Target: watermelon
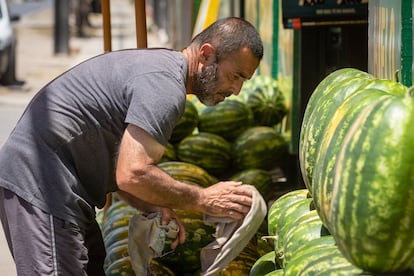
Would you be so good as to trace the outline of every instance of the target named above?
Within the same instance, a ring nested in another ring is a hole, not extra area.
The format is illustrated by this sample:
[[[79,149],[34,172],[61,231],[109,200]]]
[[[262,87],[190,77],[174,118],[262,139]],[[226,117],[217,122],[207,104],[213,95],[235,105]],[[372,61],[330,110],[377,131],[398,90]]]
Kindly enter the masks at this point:
[[[207,106],[202,103],[195,94],[188,94],[186,95],[187,101],[192,101],[190,102],[194,105],[198,112],[199,115],[203,109],[207,107]]]
[[[170,143],[175,144],[177,143],[187,136],[193,133],[196,128],[198,124],[199,116],[198,111],[195,106],[191,101],[187,100],[184,112],[182,116],[177,123],[174,128],[171,136],[169,140]]]
[[[292,230],[292,229],[296,224],[298,220],[305,215],[306,215],[312,211],[313,204],[312,198],[306,198],[302,200],[294,203],[286,209],[282,211],[284,212],[280,217],[278,223],[278,227],[276,230],[276,238],[274,246],[276,253],[276,259],[279,265],[283,268],[285,261],[285,250],[286,236],[288,232]]]
[[[295,275],[299,276],[316,275],[342,275],[346,276],[350,275],[364,275],[362,270],[354,266],[345,258],[344,258],[336,245],[331,243],[328,237],[324,237],[312,241],[303,246],[300,252],[294,256],[284,269],[285,271],[285,275]],[[335,266],[336,270],[329,272],[329,269]]]
[[[216,276],[228,276],[245,275],[249,275],[251,269],[259,257],[258,253],[255,246],[255,239],[251,239],[236,258],[229,263],[226,268],[218,272]]]
[[[284,269],[277,269],[264,275],[265,276],[281,276],[285,275],[284,273]]]
[[[296,202],[303,201],[308,197],[309,193],[307,189],[297,189],[299,190],[294,190],[286,193],[281,196],[272,203],[268,211],[267,220],[268,218],[268,233],[271,237],[276,235],[276,230],[282,226],[278,224],[281,216],[286,212],[284,211]]]
[[[170,276],[174,276],[176,275],[171,268],[168,267],[160,262],[156,259],[152,259],[150,265],[150,275]]]
[[[213,184],[218,182],[217,178],[211,175],[206,171],[202,168],[194,164],[189,163],[180,161],[171,161],[167,162],[158,163],[158,167],[167,173],[172,177],[177,180],[191,184],[196,185],[203,187],[207,187]]]
[[[135,276],[135,273],[132,267],[130,257],[128,256],[117,260],[112,263],[111,264],[105,271],[105,275],[110,276]]]
[[[177,160],[175,147],[174,146],[172,143],[168,143],[163,154],[163,155],[158,163],[166,162],[171,161],[175,161]]]
[[[128,239],[128,226],[123,226],[114,229],[108,233],[109,234],[104,237],[103,236],[105,247],[106,248],[108,248],[113,244],[118,241],[122,239]]]
[[[106,249],[106,255],[104,263],[104,269],[106,269],[113,263],[118,260],[129,256],[128,249],[128,244],[126,241],[115,246],[111,246],[110,249]]]
[[[345,99],[341,106],[334,113],[331,120],[326,126],[325,133],[322,137],[316,158],[316,162],[314,166],[314,185],[312,185],[312,195],[314,199],[317,210],[325,226],[330,229],[330,220],[329,216],[332,188],[332,184],[335,173],[335,166],[338,154],[343,142],[345,136],[347,132],[345,131],[355,120],[360,112],[366,109],[368,105],[373,106],[373,103],[389,96],[388,92],[374,88],[376,87],[381,88],[383,81],[375,80],[370,82],[367,86]]]
[[[177,147],[177,156],[180,161],[190,163],[199,166],[214,176],[220,175],[226,172],[230,169],[231,161],[231,144],[221,136],[215,134],[204,132],[188,136],[179,143]]]
[[[105,223],[106,219],[111,216],[113,212],[117,211],[118,209],[127,208],[133,208],[127,204],[124,200],[118,200],[116,201],[112,201],[111,206],[110,204],[104,214],[103,223]]]
[[[253,265],[250,271],[249,276],[261,276],[273,271],[276,269],[275,256],[275,251],[271,251],[257,259],[255,263]]]
[[[121,208],[116,211],[117,212],[112,212],[112,215],[108,217],[102,227],[102,233],[103,237],[105,237],[109,235],[109,233],[117,228],[130,225],[129,224],[129,220],[130,222],[131,217],[138,213],[138,211],[131,207],[129,208]]]
[[[366,271],[374,273],[399,273],[408,269],[414,262],[414,221],[412,217],[414,210],[414,189],[412,173],[414,166],[414,156],[409,149],[414,148],[414,133],[411,128],[414,123],[414,102],[412,93],[407,87],[389,80],[377,80],[365,73],[355,69],[339,70],[322,82],[315,91],[315,101],[310,101],[307,118],[302,126],[304,147],[302,153],[308,156],[299,157],[305,171],[304,175],[318,181],[313,181],[311,187],[317,209],[322,215],[342,254],[354,265]]]
[[[272,127],[262,126],[257,126],[249,128],[245,131],[236,139],[232,145],[232,149],[231,154],[234,166],[237,170],[254,169],[252,168],[268,170],[276,167],[282,163],[287,152],[287,142],[282,134]]]
[[[297,254],[306,243],[312,240],[319,238],[323,236],[329,236],[329,233],[323,225],[315,209],[309,212],[304,214],[297,219],[291,225],[289,229],[283,238],[283,251],[284,255],[283,261],[284,267],[291,260],[293,256]]]
[[[227,267],[220,271],[215,275],[220,276],[232,276],[245,275],[249,275],[249,274],[251,267],[251,266],[243,261],[232,261],[234,262],[230,262]]]
[[[176,249],[171,252],[169,247],[172,240],[166,240],[164,251],[166,253],[161,257],[157,258],[158,261],[164,265],[173,269],[173,271],[179,275],[182,275],[186,273],[193,273],[201,268],[200,252],[203,247],[215,240],[213,235],[215,232],[215,227],[204,225],[203,214],[195,211],[188,211],[176,210],[176,212],[184,226],[186,231],[186,243],[178,245]]]
[[[235,100],[227,99],[217,105],[213,106],[207,106],[200,112],[198,128],[199,132],[204,132],[216,134],[224,138],[230,142],[236,138],[245,130],[252,126],[253,123],[252,118],[252,112],[245,103]]]
[[[132,267],[131,260],[128,255],[115,260],[115,255],[113,262],[109,266],[105,268],[105,274],[109,276],[109,275],[118,276],[136,276],[136,274]],[[148,275],[156,275],[171,276],[175,276],[175,273],[168,267],[159,262],[155,259],[152,259],[150,263],[150,271]],[[127,252],[123,252],[120,254],[127,254]]]
[[[279,90],[278,84],[276,80],[268,76],[259,75],[253,79],[253,89],[249,92],[247,100],[247,106],[252,110],[254,119],[254,125],[259,126],[273,126],[280,123],[287,113],[287,109],[285,97],[283,93]]]
[[[128,243],[128,239],[124,238],[126,239],[121,239],[114,242],[109,246],[105,248],[107,253],[107,257],[108,256],[108,252],[109,252],[114,248],[121,247],[123,245],[127,245]]]
[[[272,195],[272,179],[270,174],[268,171],[261,169],[247,169],[238,172],[231,176],[229,180],[236,181],[240,181],[245,184],[249,184],[255,186],[256,188],[261,194],[266,201],[270,199]]]
[[[315,164],[316,155],[319,149],[319,144],[324,134],[325,128],[331,119],[333,114],[344,99],[374,79],[371,75],[356,69],[349,68],[345,68],[336,71],[327,76],[316,88],[311,95],[307,104],[302,121],[299,142],[299,157],[301,173],[306,187],[312,192],[313,168]]]
[[[359,114],[354,124],[349,127],[338,155],[335,167],[335,175],[333,182],[330,218],[332,231],[343,254],[355,265],[367,271],[378,272],[400,272],[406,270],[414,261],[414,221],[413,217],[414,211],[414,155],[410,151],[414,146],[414,133],[412,129],[414,122],[414,101],[410,95],[400,96],[391,95],[380,101],[374,101],[371,106]]]

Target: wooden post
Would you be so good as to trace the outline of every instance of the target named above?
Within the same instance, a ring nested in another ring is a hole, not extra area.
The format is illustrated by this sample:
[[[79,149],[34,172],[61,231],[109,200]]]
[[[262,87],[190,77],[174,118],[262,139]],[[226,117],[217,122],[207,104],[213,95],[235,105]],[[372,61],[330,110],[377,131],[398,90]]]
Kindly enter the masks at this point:
[[[103,23],[103,30],[104,48],[104,52],[108,52],[112,51],[111,34],[111,27],[110,8],[110,1],[108,0],[101,0]]]
[[[135,0],[135,14],[136,30],[136,34],[137,48],[147,48],[147,32],[145,2],[145,0]],[[111,32],[111,25],[110,4],[110,0],[101,0],[102,11],[103,21],[103,28],[104,50],[106,52],[112,51]],[[106,203],[103,209],[103,220],[107,219],[106,218],[106,213],[108,209],[112,203],[112,194],[108,193],[106,197]]]
[[[110,6],[110,1],[108,0],[101,0],[102,15],[103,21],[103,29],[104,51],[108,52],[112,51],[111,32],[111,27]],[[106,201],[105,205],[103,209],[103,221],[107,220],[106,219],[106,214],[109,207],[111,206],[112,202],[112,195],[113,194],[109,193],[106,196]]]
[[[145,0],[135,0],[135,14],[136,30],[136,34],[137,48],[147,48],[147,32],[146,17],[145,4]]]

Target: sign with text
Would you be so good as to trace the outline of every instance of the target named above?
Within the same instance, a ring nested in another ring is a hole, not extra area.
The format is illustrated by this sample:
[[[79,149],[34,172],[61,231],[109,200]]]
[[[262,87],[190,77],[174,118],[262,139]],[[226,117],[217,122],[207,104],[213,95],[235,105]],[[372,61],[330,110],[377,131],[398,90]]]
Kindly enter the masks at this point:
[[[308,27],[324,25],[327,26],[351,24],[362,24],[368,22],[368,0],[282,0],[282,10],[283,24],[285,28],[299,29],[304,27]]]

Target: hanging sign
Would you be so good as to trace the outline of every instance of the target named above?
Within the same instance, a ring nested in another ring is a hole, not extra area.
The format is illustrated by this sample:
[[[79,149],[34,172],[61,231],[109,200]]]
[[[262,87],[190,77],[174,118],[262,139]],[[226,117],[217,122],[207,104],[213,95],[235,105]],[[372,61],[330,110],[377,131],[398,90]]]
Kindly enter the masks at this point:
[[[304,27],[308,27],[324,25],[329,26],[351,24],[363,24],[368,22],[368,0],[282,0],[282,7],[283,27],[288,28],[299,29]]]

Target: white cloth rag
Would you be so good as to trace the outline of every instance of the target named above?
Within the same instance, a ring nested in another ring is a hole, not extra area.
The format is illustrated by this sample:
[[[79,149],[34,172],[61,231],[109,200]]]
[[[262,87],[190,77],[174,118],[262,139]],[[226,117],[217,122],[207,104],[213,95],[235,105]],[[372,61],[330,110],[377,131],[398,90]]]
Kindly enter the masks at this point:
[[[254,186],[245,184],[244,186],[252,190],[252,205],[248,213],[243,220],[238,221],[228,218],[222,218],[205,215],[204,220],[207,225],[216,226],[215,241],[202,248],[201,253],[201,260],[202,276],[211,276],[215,275],[223,269],[233,260],[237,257],[256,233],[261,225],[267,213],[267,206],[265,200]]]
[[[243,220],[235,220],[228,218],[204,215],[204,224],[216,227],[215,237],[215,241],[202,248],[200,253],[201,265],[203,276],[213,276],[226,267],[232,260],[236,258],[248,243],[258,230],[266,215],[267,209],[266,203],[261,195],[253,185],[243,185],[252,190],[252,205],[248,213]],[[129,224],[128,249],[133,269],[136,275],[148,275],[150,270],[150,263],[153,258],[162,256],[166,238],[173,239],[177,237],[179,228],[175,220],[171,220],[167,226],[161,225],[161,213],[154,213],[149,215],[137,214],[132,217]]]
[[[136,275],[149,275],[151,259],[162,256],[166,238],[175,239],[178,234],[179,228],[174,219],[170,220],[169,225],[161,225],[161,213],[157,212],[158,213],[152,213],[148,215],[141,214],[137,214],[132,217],[129,223],[128,242],[128,252],[130,256],[132,267]]]

